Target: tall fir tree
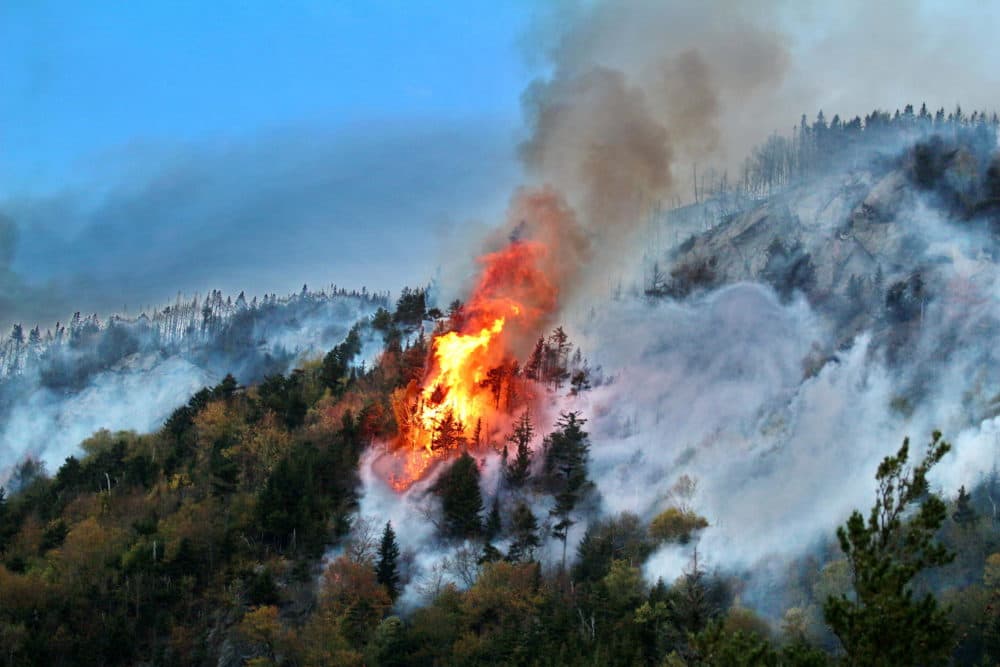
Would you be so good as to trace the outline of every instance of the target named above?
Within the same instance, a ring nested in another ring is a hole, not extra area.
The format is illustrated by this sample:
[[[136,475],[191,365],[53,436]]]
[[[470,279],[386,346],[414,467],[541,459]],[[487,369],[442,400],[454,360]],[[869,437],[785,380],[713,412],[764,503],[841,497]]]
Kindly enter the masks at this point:
[[[376,576],[378,583],[384,586],[391,599],[395,600],[399,593],[399,580],[398,561],[400,552],[395,533],[389,520],[383,532],[378,553],[378,561],[376,567]]]

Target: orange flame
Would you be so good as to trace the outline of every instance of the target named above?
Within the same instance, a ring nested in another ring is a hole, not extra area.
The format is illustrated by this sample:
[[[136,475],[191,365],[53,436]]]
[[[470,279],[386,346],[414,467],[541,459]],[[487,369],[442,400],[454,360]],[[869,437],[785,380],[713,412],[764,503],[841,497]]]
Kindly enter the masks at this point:
[[[419,415],[420,427],[426,434],[433,434],[443,420],[449,416],[463,425],[474,423],[486,413],[489,407],[487,398],[480,388],[488,369],[483,367],[483,352],[487,351],[492,340],[503,331],[505,319],[500,317],[488,328],[483,328],[476,334],[447,333],[434,340],[434,354],[437,374],[425,387],[422,393],[422,408]],[[433,438],[419,438],[428,452],[433,452]],[[439,393],[443,397],[439,400],[434,399]]]
[[[514,361],[518,348],[534,336],[541,321],[555,307],[556,291],[539,265],[547,253],[545,246],[537,242],[513,241],[505,249],[479,258],[483,270],[463,313],[460,328],[436,336],[433,340],[429,368],[420,389],[406,398],[410,415],[400,425],[402,475],[389,480],[397,490],[404,490],[421,477],[437,459],[464,448],[473,448],[482,445],[475,439],[485,426],[498,421],[496,414],[510,409],[511,384],[515,382]],[[527,393],[522,391],[519,400],[529,400]],[[501,400],[506,388],[508,400]]]
[[[502,249],[479,257],[480,275],[453,330],[434,336],[429,357],[429,367],[422,383],[399,390],[393,398],[399,432],[396,458],[400,475],[390,475],[390,483],[401,492],[421,478],[435,461],[462,449],[480,447],[492,434],[487,430],[499,426],[506,413],[533,400],[533,391],[519,375],[515,359],[526,354],[558,306],[559,286],[572,273],[568,268],[582,256],[581,243],[571,211],[555,192],[545,189],[523,192],[515,202],[515,220],[531,219],[532,226],[520,221]]]

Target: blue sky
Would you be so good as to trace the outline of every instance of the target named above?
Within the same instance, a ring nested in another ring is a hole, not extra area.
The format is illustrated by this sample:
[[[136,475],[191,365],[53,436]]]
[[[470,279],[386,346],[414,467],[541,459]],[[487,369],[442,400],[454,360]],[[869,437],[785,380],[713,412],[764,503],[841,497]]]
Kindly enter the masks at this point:
[[[328,126],[415,117],[480,118],[511,124],[517,119],[519,94],[529,77],[516,42],[532,10],[522,3],[470,3],[466,6],[435,2],[142,2],[10,0],[0,5],[0,56],[3,84],[0,88],[0,114],[3,118],[0,176],[5,189],[44,190],[72,179],[81,162],[134,141],[173,141],[246,135],[277,127],[306,123]]]
[[[392,290],[430,278],[441,261],[442,240],[468,235],[469,221],[496,219],[519,173],[515,157],[521,91],[532,76],[518,44],[535,11],[529,3],[349,2],[144,2],[9,0],[0,4],[0,326],[16,321],[50,323],[78,309],[104,312],[170,301],[178,291],[288,292],[306,282]]]

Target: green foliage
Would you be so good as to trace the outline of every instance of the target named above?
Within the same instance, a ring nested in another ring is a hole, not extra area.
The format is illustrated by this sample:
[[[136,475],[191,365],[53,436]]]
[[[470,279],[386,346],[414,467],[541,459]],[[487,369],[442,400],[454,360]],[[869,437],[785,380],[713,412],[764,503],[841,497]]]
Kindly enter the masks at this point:
[[[824,665],[829,657],[806,642],[819,640],[817,597],[847,600],[846,617],[879,630],[890,645],[904,634],[898,610],[922,610],[909,591],[943,587],[962,637],[952,657],[960,664],[996,663],[1000,649],[1000,542],[989,516],[999,487],[991,481],[960,493],[948,522],[919,482],[886,468],[878,517],[896,512],[893,536],[883,541],[862,521],[863,532],[842,530],[852,551],[846,559],[805,565],[790,577],[804,598],[784,638],[772,637],[759,618],[733,602],[731,583],[693,563],[673,585],[645,586],[643,564],[660,541],[683,542],[706,525],[675,488],[675,507],[646,526],[635,514],[590,519],[570,572],[533,563],[541,543],[539,521],[528,502],[551,493],[556,508],[549,518],[560,540],[586,514],[593,489],[587,477],[589,439],[579,414],[565,414],[545,441],[540,462],[530,461],[533,427],[526,413],[513,426],[507,484],[493,499],[484,526],[478,464],[466,453],[444,471],[434,489],[442,501],[442,533],[457,539],[483,539],[479,563],[465,572],[467,591],[427,582],[423,604],[403,619],[388,615],[400,585],[401,558],[393,526],[387,523],[374,563],[336,559],[316,588],[318,557],[345,532],[355,513],[359,455],[373,439],[394,433],[387,395],[421,374],[428,341],[418,337],[404,348],[392,318],[385,356],[371,369],[349,367],[362,329],[321,360],[243,391],[232,378],[197,393],[153,435],[98,432],[50,478],[36,460],[23,463],[13,473],[14,494],[0,493],[0,643],[7,664],[215,664],[235,645],[250,664],[441,665]],[[543,381],[558,384],[552,370],[565,366],[569,345],[557,335],[541,342],[537,371]],[[940,641],[940,611],[921,627],[905,626],[923,656]],[[922,565],[940,560],[928,537],[937,532],[962,558],[928,575]],[[928,510],[898,512],[902,480],[911,481],[907,496]],[[839,597],[852,583],[869,581],[870,596]],[[511,545],[505,558],[491,542],[503,536]],[[416,591],[424,596],[426,572],[415,572]],[[451,310],[452,324],[465,316],[460,304]],[[857,562],[876,574],[858,578]],[[913,572],[899,596],[897,583]],[[870,609],[888,610],[887,622]]]
[[[284,423],[288,429],[295,429],[303,424],[308,407],[303,395],[303,376],[301,372],[293,372],[290,376],[274,375],[264,379],[258,388],[258,393],[262,407],[267,410],[273,411]]]
[[[288,456],[281,460],[266,482],[257,499],[257,515],[263,538],[282,548],[305,548],[307,553],[316,553],[332,539],[334,528],[332,521],[334,512],[346,514],[353,502],[353,492],[344,487],[346,481],[337,477],[335,450],[319,450],[308,442],[296,446]]]
[[[345,390],[350,378],[349,373],[351,362],[361,351],[360,324],[355,324],[344,341],[326,354],[322,362],[321,375],[322,383],[336,395],[342,395]],[[383,308],[379,312],[385,312]]]
[[[482,533],[481,515],[484,508],[479,482],[480,474],[475,461],[468,453],[464,453],[444,471],[433,487],[434,492],[440,497],[443,517],[442,530],[444,535],[454,538],[476,538]]]
[[[975,510],[972,506],[970,497],[964,485],[960,487],[959,494],[956,500],[956,507],[952,517],[953,521],[963,527],[969,527],[977,521],[977,514]]]
[[[909,439],[905,439],[897,455],[884,458],[876,474],[878,485],[875,503],[866,521],[856,510],[837,534],[840,545],[851,566],[855,598],[830,596],[824,606],[824,617],[844,646],[849,664],[868,665],[932,664],[945,661],[952,644],[952,628],[946,613],[931,594],[915,600],[912,585],[914,578],[924,569],[947,564],[954,558],[934,537],[946,517],[946,505],[930,492],[926,474],[952,448],[935,431],[921,461],[908,469]],[[918,508],[911,517],[906,512],[917,503]]]
[[[376,667],[405,667],[410,664],[409,659],[407,630],[402,620],[396,616],[389,616],[378,625],[368,649],[369,662]]]
[[[607,575],[614,560],[622,560],[631,564],[637,564],[643,562],[653,550],[654,545],[650,540],[646,530],[639,517],[631,513],[626,512],[617,516],[595,521],[590,524],[577,548],[577,559],[572,571],[574,580],[597,582]]]
[[[418,325],[426,316],[426,290],[422,289],[412,289],[408,287],[404,287],[397,302],[393,320],[397,323],[411,325]]]
[[[674,586],[668,604],[673,622],[682,632],[697,634],[704,630],[710,622],[717,618],[724,610],[719,600],[717,591],[713,591],[707,579],[707,574],[700,564],[697,549],[693,555],[690,565]]]
[[[582,428],[586,421],[576,412],[562,413],[554,431],[546,438],[544,446],[545,455],[543,472],[547,489],[554,495],[555,505],[549,514],[555,519],[553,526],[553,534],[564,543],[563,563],[565,566],[565,546],[569,531],[576,522],[572,515],[579,502],[593,491],[594,486],[587,476],[587,468],[589,460],[589,443],[588,434]]]
[[[537,520],[530,508],[526,503],[520,501],[512,514],[511,521],[511,545],[508,551],[507,559],[514,562],[531,561],[534,557],[534,552],[540,545]]]
[[[399,593],[399,580],[398,561],[400,552],[395,533],[392,528],[391,522],[387,522],[381,539],[378,554],[378,559],[376,567],[376,576],[378,583],[385,587],[390,599],[395,600]]]

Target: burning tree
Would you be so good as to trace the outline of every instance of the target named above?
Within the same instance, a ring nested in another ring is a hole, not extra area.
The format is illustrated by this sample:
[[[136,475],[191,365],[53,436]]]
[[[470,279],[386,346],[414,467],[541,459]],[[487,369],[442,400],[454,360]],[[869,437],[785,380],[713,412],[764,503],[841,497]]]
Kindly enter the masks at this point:
[[[560,287],[570,276],[568,254],[576,261],[582,252],[571,211],[558,195],[548,189],[523,193],[514,208],[530,215],[531,222],[521,219],[499,249],[479,257],[480,273],[466,303],[454,306],[446,327],[439,326],[431,341],[424,376],[393,392],[391,402],[398,429],[396,449],[403,459],[401,475],[389,480],[401,491],[423,476],[434,461],[479,445],[506,421],[513,410],[532,403],[534,394],[530,380],[542,379],[531,373],[523,373],[517,359],[525,354],[557,310]],[[551,338],[549,368],[566,369],[569,350],[567,335],[559,327]],[[549,374],[544,379],[559,387],[569,374],[564,371],[555,379]]]

